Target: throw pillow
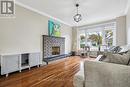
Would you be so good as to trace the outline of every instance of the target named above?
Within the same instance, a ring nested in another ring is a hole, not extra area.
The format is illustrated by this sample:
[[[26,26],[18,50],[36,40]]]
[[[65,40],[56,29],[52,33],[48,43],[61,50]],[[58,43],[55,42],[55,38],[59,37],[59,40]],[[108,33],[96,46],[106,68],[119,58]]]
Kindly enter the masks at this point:
[[[101,61],[107,62],[109,59],[108,60],[107,56],[112,53],[110,52],[104,52],[100,59],[98,60]]]
[[[127,52],[130,48],[130,45],[123,45],[125,46],[120,46],[121,49],[119,53]]]

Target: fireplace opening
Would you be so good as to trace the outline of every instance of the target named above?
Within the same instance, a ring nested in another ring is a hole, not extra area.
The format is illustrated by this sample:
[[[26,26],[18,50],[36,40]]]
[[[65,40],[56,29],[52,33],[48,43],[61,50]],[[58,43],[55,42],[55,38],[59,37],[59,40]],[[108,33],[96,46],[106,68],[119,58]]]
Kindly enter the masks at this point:
[[[60,53],[60,47],[58,46],[53,46],[52,49],[52,55],[59,55]]]

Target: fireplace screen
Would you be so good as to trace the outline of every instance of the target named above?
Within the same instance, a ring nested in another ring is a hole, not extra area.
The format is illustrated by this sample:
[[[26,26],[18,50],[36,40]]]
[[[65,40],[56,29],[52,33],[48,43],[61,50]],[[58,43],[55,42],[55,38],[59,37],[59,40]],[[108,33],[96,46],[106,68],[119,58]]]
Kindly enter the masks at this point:
[[[52,48],[52,55],[59,55],[60,53],[60,47],[59,46],[55,46],[53,47]]]

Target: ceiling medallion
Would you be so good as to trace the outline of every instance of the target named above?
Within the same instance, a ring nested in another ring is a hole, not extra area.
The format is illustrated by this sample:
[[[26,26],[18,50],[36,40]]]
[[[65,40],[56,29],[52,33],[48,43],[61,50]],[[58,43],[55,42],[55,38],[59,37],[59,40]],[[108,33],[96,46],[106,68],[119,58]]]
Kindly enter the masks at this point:
[[[82,18],[81,14],[78,13],[78,10],[79,4],[74,5],[76,6],[77,10],[76,16],[75,14],[74,17],[73,17],[75,22],[78,22],[82,20]]]

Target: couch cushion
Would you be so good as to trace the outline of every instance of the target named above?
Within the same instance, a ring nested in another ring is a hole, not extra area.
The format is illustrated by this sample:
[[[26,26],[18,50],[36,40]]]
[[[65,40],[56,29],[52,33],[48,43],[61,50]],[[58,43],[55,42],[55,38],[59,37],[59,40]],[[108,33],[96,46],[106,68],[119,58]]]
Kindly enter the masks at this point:
[[[84,69],[85,75],[85,87],[130,87],[130,67],[125,65],[115,64],[111,63],[107,63],[96,61],[85,61],[85,71]]]

